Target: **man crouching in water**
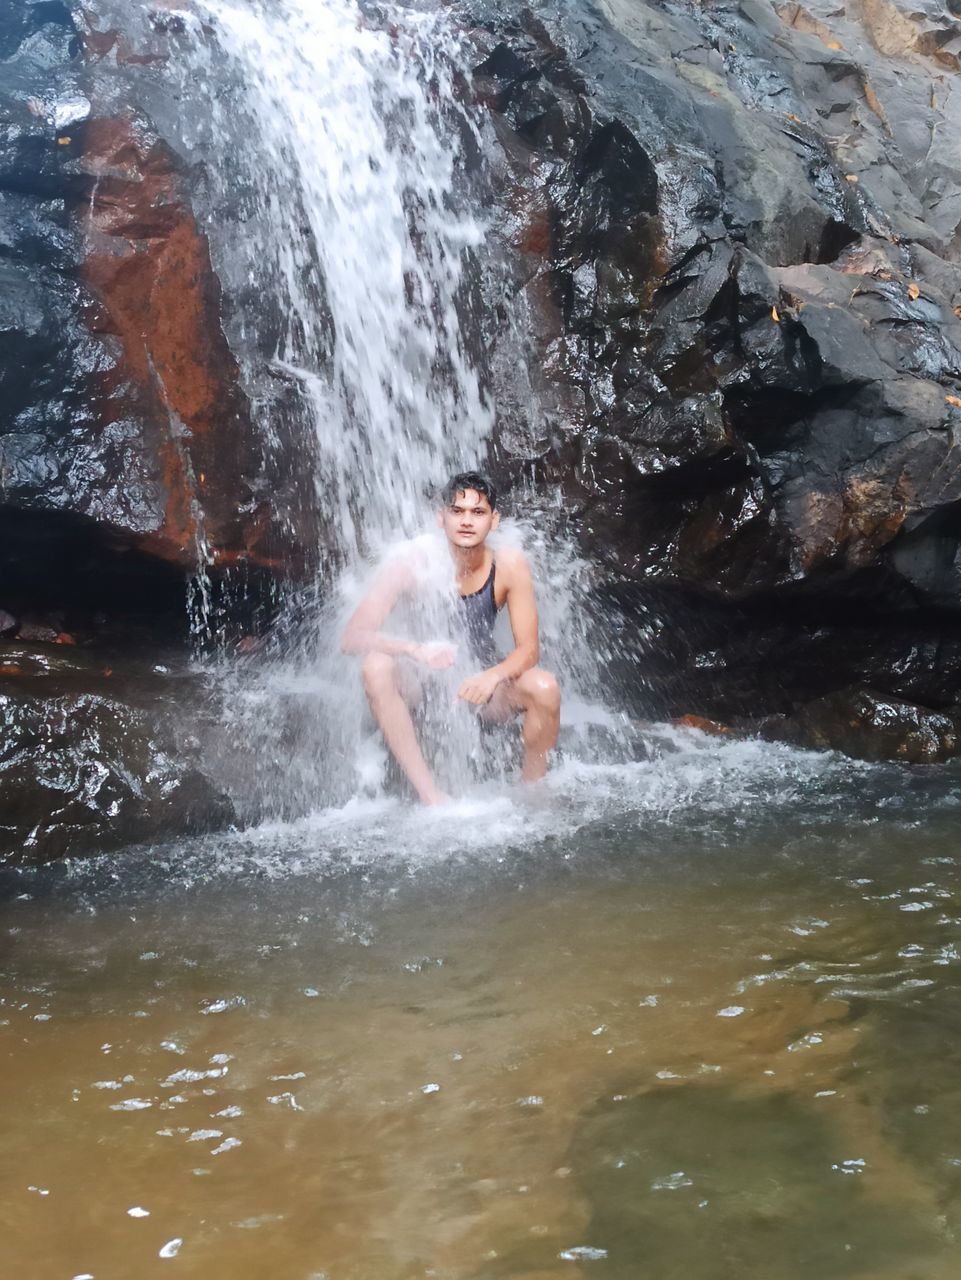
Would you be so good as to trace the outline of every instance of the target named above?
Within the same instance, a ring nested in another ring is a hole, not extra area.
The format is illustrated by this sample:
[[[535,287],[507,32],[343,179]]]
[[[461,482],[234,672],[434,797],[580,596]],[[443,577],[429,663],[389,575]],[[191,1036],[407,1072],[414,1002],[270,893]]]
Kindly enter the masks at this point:
[[[546,774],[548,754],[555,744],[559,726],[560,692],[555,676],[537,666],[539,656],[538,619],[530,570],[526,557],[517,549],[500,549],[496,560],[486,540],[499,523],[495,489],[489,480],[477,472],[463,472],[450,478],[437,519],[447,538],[464,629],[471,653],[484,667],[461,683],[457,697],[476,707],[483,721],[500,724],[517,714],[523,714],[524,759],[521,773],[525,782],[535,782]],[[362,674],[369,704],[387,745],[423,803],[432,806],[448,800],[438,788],[424,758],[411,718],[408,686],[403,669],[407,661],[437,672],[455,664],[456,647],[445,644],[420,644],[385,634],[381,628],[399,601],[418,590],[414,566],[400,564],[381,576],[349,620],[341,642],[344,653],[363,655]],[[506,603],[515,647],[502,661],[497,661],[492,633],[498,612]]]

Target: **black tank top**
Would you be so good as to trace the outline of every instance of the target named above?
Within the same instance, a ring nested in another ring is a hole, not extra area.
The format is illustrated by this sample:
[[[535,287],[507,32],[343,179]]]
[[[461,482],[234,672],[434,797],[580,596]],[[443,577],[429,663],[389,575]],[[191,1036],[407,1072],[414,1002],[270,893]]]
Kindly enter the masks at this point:
[[[495,564],[492,560],[490,572],[483,586],[475,592],[460,596],[461,614],[467,637],[467,643],[472,655],[486,667],[495,665],[497,657],[493,634],[497,613],[494,583],[495,579]]]

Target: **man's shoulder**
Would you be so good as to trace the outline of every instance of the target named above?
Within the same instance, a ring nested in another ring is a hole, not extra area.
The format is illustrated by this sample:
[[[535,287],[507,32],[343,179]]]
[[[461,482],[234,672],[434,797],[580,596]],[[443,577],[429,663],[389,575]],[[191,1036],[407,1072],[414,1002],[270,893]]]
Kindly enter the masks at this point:
[[[515,546],[499,547],[496,553],[496,571],[509,586],[512,581],[530,577],[530,564],[527,556],[521,549]]]

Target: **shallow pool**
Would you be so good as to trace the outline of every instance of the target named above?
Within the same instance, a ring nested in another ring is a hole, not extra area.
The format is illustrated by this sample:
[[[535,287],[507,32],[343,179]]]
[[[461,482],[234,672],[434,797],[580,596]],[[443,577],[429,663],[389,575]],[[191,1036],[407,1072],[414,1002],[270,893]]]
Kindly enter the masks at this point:
[[[218,1280],[368,1280],[601,1277],[701,1280],[954,1280],[961,1243],[961,893],[957,823],[961,791],[957,771],[874,768],[758,744],[719,743],[691,733],[637,765],[563,768],[535,795],[483,790],[440,816],[384,801],[319,814],[300,823],[37,872],[7,873],[2,884],[3,1227],[5,1274],[39,1280],[123,1280],[157,1273]]]

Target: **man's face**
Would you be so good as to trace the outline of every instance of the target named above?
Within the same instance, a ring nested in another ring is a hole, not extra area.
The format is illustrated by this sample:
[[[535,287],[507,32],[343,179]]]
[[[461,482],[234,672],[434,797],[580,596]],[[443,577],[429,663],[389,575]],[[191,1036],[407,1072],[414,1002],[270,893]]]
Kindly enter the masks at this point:
[[[439,521],[449,541],[453,546],[466,549],[482,545],[490,532],[498,527],[499,513],[492,510],[487,497],[471,489],[455,493],[452,501],[440,510]]]

